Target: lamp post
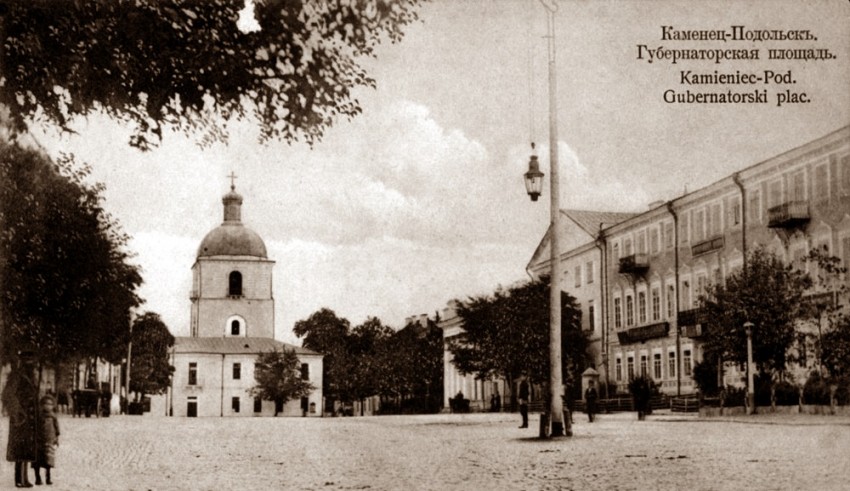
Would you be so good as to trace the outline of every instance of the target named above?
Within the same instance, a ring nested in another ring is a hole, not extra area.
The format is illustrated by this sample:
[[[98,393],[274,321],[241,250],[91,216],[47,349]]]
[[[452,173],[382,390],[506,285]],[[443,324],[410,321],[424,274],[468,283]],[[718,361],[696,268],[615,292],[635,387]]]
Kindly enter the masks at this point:
[[[751,322],[748,321],[743,324],[746,331],[747,341],[747,414],[752,414],[754,411],[754,374],[752,344],[752,329],[755,325]]]
[[[561,321],[560,274],[559,269],[560,251],[558,234],[560,229],[559,181],[557,135],[554,17],[557,7],[553,0],[548,1],[541,0],[548,13],[548,50],[550,153],[550,214],[551,218],[550,249],[550,331],[549,347],[550,363],[549,391],[550,397],[549,411],[551,424],[550,437],[565,436],[562,392],[563,388],[561,362]],[[529,170],[525,175],[526,189],[532,200],[536,201],[541,191],[543,173],[539,171],[537,156],[533,154],[530,159]],[[569,427],[565,435],[572,436]]]

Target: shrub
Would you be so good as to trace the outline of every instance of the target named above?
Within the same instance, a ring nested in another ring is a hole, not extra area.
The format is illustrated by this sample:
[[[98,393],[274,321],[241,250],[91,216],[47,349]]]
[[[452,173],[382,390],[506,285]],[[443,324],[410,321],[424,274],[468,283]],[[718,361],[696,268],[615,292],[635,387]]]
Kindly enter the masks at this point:
[[[725,398],[723,403],[725,407],[741,406],[745,406],[746,394],[746,388],[738,388],[731,386],[727,386],[725,390]]]
[[[799,387],[792,383],[787,381],[783,381],[776,384],[774,388],[775,402],[776,406],[790,406],[799,404]]]
[[[762,407],[771,406],[771,389],[773,385],[773,380],[771,374],[757,374],[754,378],[755,405]]]
[[[805,405],[806,404],[819,405],[830,405],[830,393],[829,384],[817,373],[812,373],[807,380],[804,386],[803,395]]]
[[[704,360],[693,365],[693,373],[692,377],[701,394],[708,397],[713,397],[719,395],[719,389],[717,381],[718,374],[717,369],[717,363],[709,360]]]

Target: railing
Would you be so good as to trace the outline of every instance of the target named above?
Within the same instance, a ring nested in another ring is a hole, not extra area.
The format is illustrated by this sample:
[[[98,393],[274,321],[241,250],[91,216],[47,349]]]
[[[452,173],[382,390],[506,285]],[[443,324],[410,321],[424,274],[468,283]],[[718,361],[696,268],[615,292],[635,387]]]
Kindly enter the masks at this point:
[[[692,256],[697,256],[721,249],[724,247],[724,236],[717,236],[712,238],[696,243],[692,246]]]
[[[809,201],[790,201],[773,207],[768,210],[768,227],[776,228],[785,227],[794,227],[806,223],[810,220]]]
[[[643,253],[638,253],[620,258],[619,263],[619,273],[628,274],[644,274],[649,268],[649,264],[647,254]]]
[[[680,326],[691,326],[705,323],[707,320],[707,310],[703,308],[696,308],[678,312],[677,317],[677,324]]]

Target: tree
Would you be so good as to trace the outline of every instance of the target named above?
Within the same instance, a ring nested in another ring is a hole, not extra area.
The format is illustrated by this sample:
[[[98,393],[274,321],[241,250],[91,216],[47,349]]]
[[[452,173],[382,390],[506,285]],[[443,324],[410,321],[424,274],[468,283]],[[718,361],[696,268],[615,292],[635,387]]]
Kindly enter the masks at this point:
[[[300,362],[295,351],[284,348],[280,351],[276,350],[260,353],[255,364],[254,373],[256,385],[248,391],[251,396],[274,402],[276,408],[274,416],[278,416],[278,410],[289,400],[308,396],[315,388],[308,380],[302,378],[300,367]]]
[[[357,400],[361,402],[361,416],[363,409],[362,403],[366,398],[377,394],[381,380],[385,375],[382,369],[381,348],[393,334],[392,329],[383,325],[377,317],[369,317],[361,324],[355,327],[346,339],[346,362],[348,375],[345,380],[344,400]]]
[[[327,308],[322,308],[306,319],[295,322],[293,331],[296,336],[303,339],[303,346],[324,355],[323,362],[323,393],[330,402],[335,399],[350,400],[347,386],[348,370],[351,365],[348,359],[347,340],[350,333],[350,322],[346,319],[337,317],[333,311]]]
[[[475,297],[459,304],[458,315],[462,319],[464,332],[448,346],[454,357],[453,362],[461,373],[471,373],[481,380],[497,376],[510,381],[515,379],[521,374],[526,374],[534,384],[548,384],[549,366],[549,278],[543,278],[506,289],[499,289],[493,295]],[[574,297],[562,292],[562,359],[565,381],[580,380],[581,371],[588,366],[588,334],[581,330],[581,312]]]
[[[136,290],[142,281],[137,267],[129,263],[130,255],[126,250],[127,238],[118,225],[102,208],[102,185],[87,186],[83,182],[89,169],[75,163],[71,156],[54,163],[35,150],[0,140],[0,241],[0,356],[4,362],[12,361],[20,349],[34,350],[40,362],[58,363],[67,360],[102,358],[117,364],[124,355],[129,337],[130,311],[140,303]]]
[[[822,352],[822,362],[832,376],[837,377],[846,377],[850,376],[850,317],[844,316],[829,330],[823,335],[822,342],[823,347]]]
[[[134,320],[132,327],[132,346],[129,390],[136,394],[136,401],[143,399],[146,394],[163,394],[169,386],[174,367],[169,364],[169,349],[174,345],[175,339],[158,314],[151,312],[146,312]]]
[[[397,411],[432,412],[442,407],[443,383],[443,343],[442,332],[437,326],[436,320],[428,319],[425,326],[417,322],[411,322],[395,333],[384,343],[380,356],[383,374],[379,386],[380,396],[394,398],[397,402]]]
[[[253,17],[260,28],[242,30],[237,24],[245,0],[210,0],[198,2],[175,0],[102,1],[98,0],[6,0],[0,4],[0,76],[6,80],[0,88],[0,105],[7,105],[15,130],[24,131],[33,118],[70,132],[73,119],[100,111],[136,126],[130,144],[145,149],[160,142],[164,126],[184,131],[206,131],[203,141],[227,139],[227,128],[221,122],[252,117],[260,124],[261,139],[303,140],[313,144],[338,117],[351,118],[362,111],[352,92],[357,86],[375,87],[375,82],[361,65],[361,59],[375,56],[375,48],[382,40],[401,41],[403,27],[416,20],[419,0],[305,1],[253,0]]]
[[[788,351],[796,339],[795,323],[806,316],[809,309],[808,302],[804,295],[812,283],[808,275],[790,265],[785,265],[774,255],[760,247],[748,254],[746,275],[743,270],[731,274],[725,282],[709,286],[701,300],[707,311],[707,318],[712,319],[704,347],[705,358],[713,360],[721,359],[743,365],[747,360],[747,340],[744,323],[753,322],[752,334],[753,356],[756,367],[762,374],[783,373],[788,359]]]

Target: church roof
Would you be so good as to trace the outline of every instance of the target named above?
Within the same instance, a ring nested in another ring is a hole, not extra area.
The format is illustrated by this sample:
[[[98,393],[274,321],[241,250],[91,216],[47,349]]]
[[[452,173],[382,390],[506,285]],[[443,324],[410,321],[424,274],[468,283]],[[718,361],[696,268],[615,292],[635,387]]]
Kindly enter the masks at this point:
[[[298,346],[286,343],[270,338],[236,337],[175,337],[174,352],[179,353],[208,354],[254,354],[284,349],[293,350],[299,355],[318,355],[314,351]]]

